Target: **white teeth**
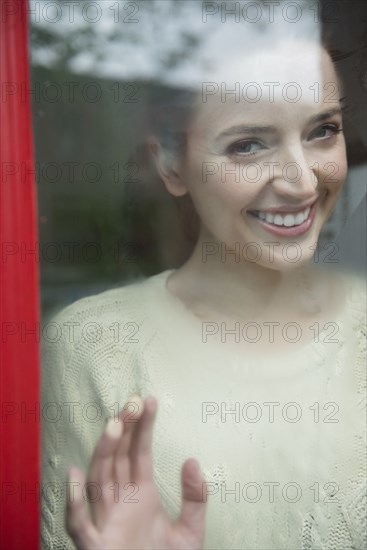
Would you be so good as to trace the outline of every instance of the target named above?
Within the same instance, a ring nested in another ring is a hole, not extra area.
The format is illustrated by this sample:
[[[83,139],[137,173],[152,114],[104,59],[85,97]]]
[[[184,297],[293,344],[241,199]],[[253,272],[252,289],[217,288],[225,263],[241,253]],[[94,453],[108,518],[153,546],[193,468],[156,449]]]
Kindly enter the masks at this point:
[[[310,212],[311,208],[309,207],[304,210],[304,211],[297,214],[288,214],[284,215],[278,214],[273,215],[273,214],[262,211],[258,211],[257,214],[260,219],[265,221],[268,223],[280,226],[290,227],[297,226],[301,224],[308,219]]]
[[[287,227],[291,227],[295,225],[295,216],[291,214],[289,214],[284,217],[284,225]]]
[[[295,224],[298,225],[299,225],[304,222],[306,218],[305,217],[304,213],[300,213],[295,216]]]

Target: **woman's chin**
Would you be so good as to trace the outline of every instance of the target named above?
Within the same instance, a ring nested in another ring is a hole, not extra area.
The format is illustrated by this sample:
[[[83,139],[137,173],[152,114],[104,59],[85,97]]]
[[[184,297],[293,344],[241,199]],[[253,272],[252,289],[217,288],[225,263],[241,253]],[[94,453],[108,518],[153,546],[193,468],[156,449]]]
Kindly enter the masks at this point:
[[[261,249],[262,253],[261,255],[255,263],[259,266],[269,269],[282,272],[296,271],[305,267],[314,261],[314,256],[317,249],[317,244],[319,233],[306,241],[302,242],[296,240],[283,243],[279,242],[270,242],[262,243]]]
[[[253,239],[250,244],[245,245],[246,249],[250,250],[251,246],[254,250],[258,250],[258,257],[252,260],[260,266],[277,271],[290,271],[305,267],[313,261],[315,253],[317,250],[320,234],[325,221],[317,217],[314,221],[313,225],[308,232],[302,235],[289,238],[270,236],[268,240],[264,240],[263,236],[260,240]]]

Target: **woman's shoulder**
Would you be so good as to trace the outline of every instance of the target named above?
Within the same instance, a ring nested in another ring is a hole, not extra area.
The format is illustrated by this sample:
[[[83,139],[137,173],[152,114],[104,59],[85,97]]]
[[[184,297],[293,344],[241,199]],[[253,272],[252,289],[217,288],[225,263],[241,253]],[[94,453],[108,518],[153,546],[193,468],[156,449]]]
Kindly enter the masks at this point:
[[[100,388],[109,387],[116,378],[135,380],[135,368],[138,364],[139,358],[150,342],[154,342],[156,338],[156,326],[150,321],[149,306],[149,297],[156,292],[156,288],[163,283],[167,275],[163,272],[153,276],[131,281],[121,287],[109,289],[98,294],[82,298],[60,310],[49,322],[44,324],[42,330],[42,356],[43,390],[48,399],[62,391],[62,386],[68,387],[75,386],[80,391],[81,385],[88,391],[102,391]]]
[[[159,286],[163,286],[169,272],[163,272],[152,276],[133,280],[120,287],[107,290],[95,295],[84,297],[63,308],[48,321],[42,324],[42,353],[44,364],[53,364],[56,360],[69,365],[72,359],[91,363],[102,354],[115,354],[117,349],[123,349],[123,353],[132,355],[143,348],[156,332],[155,324],[151,321],[151,309],[155,303],[153,299]]]
[[[365,278],[361,275],[350,273],[344,276],[345,283],[347,287],[347,309],[349,314],[351,334],[350,342],[353,342],[354,370],[354,374],[356,378],[358,396],[358,407],[365,412],[367,404],[366,395],[366,368],[367,366],[366,361],[367,351],[366,347],[367,341],[366,321],[367,313],[367,300],[366,283]]]
[[[359,274],[349,273],[341,276],[343,278],[346,289],[347,307],[356,321],[363,324],[366,324],[367,306],[367,290],[365,277]]]
[[[328,269],[317,270],[316,274],[318,274],[317,280],[321,282],[319,289],[322,295],[326,296],[326,300],[330,310],[342,317],[346,314],[355,320],[362,322],[366,320],[366,304],[367,296],[366,281],[362,274],[345,271],[339,271]]]
[[[147,277],[141,276],[137,278],[127,281],[124,285],[106,290],[97,294],[81,298],[71,304],[66,306],[57,312],[53,317],[53,321],[62,321],[74,319],[83,320],[94,318],[105,319],[111,316],[128,317],[133,313],[136,317],[144,313],[146,298],[154,294],[157,288],[162,285],[168,275],[169,271],[164,271],[152,276]]]

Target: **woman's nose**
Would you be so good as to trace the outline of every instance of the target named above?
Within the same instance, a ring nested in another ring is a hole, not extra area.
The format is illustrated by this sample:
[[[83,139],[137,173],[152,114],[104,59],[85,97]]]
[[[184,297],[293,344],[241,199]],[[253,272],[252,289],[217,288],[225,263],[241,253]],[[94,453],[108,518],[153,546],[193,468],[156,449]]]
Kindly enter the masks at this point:
[[[279,157],[277,165],[274,169],[274,177],[272,183],[277,192],[282,195],[291,197],[300,200],[307,200],[316,197],[319,193],[319,166],[317,162],[312,163],[306,157],[302,146],[290,148],[283,152]]]

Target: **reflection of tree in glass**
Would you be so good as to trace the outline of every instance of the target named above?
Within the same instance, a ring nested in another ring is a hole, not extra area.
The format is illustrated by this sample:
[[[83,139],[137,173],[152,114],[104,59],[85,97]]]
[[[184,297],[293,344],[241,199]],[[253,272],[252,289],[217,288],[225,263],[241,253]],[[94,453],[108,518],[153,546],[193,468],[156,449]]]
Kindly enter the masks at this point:
[[[39,5],[40,17],[30,17],[32,64],[55,68],[67,68],[77,72],[87,72],[91,74],[105,74],[106,64],[120,62],[120,72],[126,56],[126,70],[135,68],[130,65],[132,49],[142,57],[149,57],[149,62],[156,72],[175,69],[177,65],[191,59],[199,46],[200,38],[198,29],[189,30],[188,18],[193,18],[197,21],[201,20],[201,2],[180,0],[139,0],[119,2],[103,2],[95,3],[100,11],[99,21],[91,22],[98,12],[92,13],[92,8],[87,8],[90,3],[85,0],[75,3],[75,6],[66,7],[62,0],[58,0],[52,4],[60,4],[60,10],[46,9],[47,0],[40,0]]]

